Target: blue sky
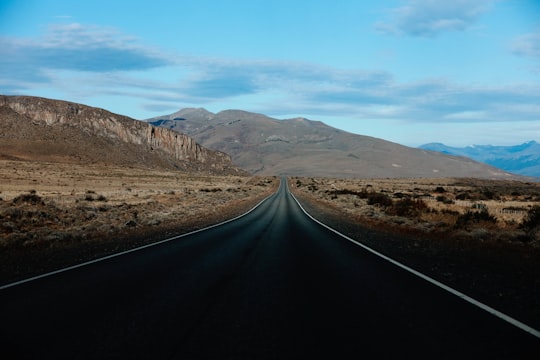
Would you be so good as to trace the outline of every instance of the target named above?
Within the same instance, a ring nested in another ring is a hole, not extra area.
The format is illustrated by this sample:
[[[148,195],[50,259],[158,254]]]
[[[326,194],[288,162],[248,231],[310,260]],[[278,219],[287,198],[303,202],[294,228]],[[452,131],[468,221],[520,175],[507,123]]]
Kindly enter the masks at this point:
[[[530,140],[540,141],[540,0],[390,0],[386,1],[248,0],[107,1],[1,0],[0,8],[0,93],[41,96],[83,103],[141,119],[172,113],[184,107],[203,107],[215,113],[229,108],[263,113],[277,118],[308,117],[351,132],[378,137],[411,146],[435,141],[457,146],[476,144],[510,145]]]

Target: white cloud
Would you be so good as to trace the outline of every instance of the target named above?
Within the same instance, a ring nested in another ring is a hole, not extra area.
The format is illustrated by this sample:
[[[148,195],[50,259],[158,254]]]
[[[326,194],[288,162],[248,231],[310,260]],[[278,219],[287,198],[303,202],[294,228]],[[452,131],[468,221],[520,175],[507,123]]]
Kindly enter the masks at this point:
[[[147,111],[157,111],[182,105],[211,106],[218,104],[226,106],[240,106],[246,110],[277,116],[295,113],[299,115],[345,117],[362,121],[394,119],[410,124],[450,124],[470,122],[485,123],[540,120],[540,90],[540,85],[491,86],[477,87],[455,83],[442,79],[427,79],[414,83],[398,82],[390,72],[355,69],[339,69],[298,62],[209,58],[174,54],[167,56],[162,52],[142,46],[138,41],[111,28],[73,24],[50,27],[48,33],[37,39],[0,39],[0,44],[4,56],[0,57],[0,93],[28,93],[35,89],[63,92],[71,97],[75,94],[81,100],[99,97],[128,99]],[[521,45],[516,49],[529,56],[537,56],[537,47]],[[533,43],[539,39],[533,35],[521,39],[521,44]]]
[[[28,82],[33,82],[37,79],[45,80],[47,69],[99,72],[144,70],[167,65],[171,62],[166,56],[146,47],[139,45],[134,38],[125,36],[112,28],[83,25],[75,23],[64,25],[51,25],[45,34],[38,39],[14,38],[0,38],[0,47],[4,50],[0,60],[0,75],[4,78],[14,78]]]
[[[450,1],[430,0],[410,0],[402,6],[389,10],[389,19],[379,22],[374,27],[380,32],[386,34],[399,35],[404,34],[413,36],[428,37],[433,37],[443,32],[452,31],[463,31],[472,27],[475,23],[481,14],[487,11],[492,0],[454,0]]]
[[[482,121],[489,120],[489,117],[486,111],[461,111],[463,112],[452,113],[444,116],[444,119],[449,120],[459,120],[457,121],[465,120]]]
[[[528,57],[538,60],[540,60],[540,33],[528,33],[515,38],[512,44],[512,52],[517,55],[521,56]]]

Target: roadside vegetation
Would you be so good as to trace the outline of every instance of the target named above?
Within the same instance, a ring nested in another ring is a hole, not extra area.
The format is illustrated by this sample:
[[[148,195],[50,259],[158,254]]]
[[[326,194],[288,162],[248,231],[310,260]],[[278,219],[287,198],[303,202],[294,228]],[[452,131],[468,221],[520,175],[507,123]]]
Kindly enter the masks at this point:
[[[437,237],[441,235],[487,241],[503,241],[524,243],[534,247],[540,247],[540,184],[511,181],[495,181],[472,179],[386,179],[358,180],[316,178],[294,178],[291,186],[296,190],[337,208],[356,218],[359,223],[397,233],[406,233]]]
[[[214,176],[167,171],[150,171],[146,169],[13,161],[1,161],[0,172],[0,281],[42,271],[44,269],[82,261],[193,230],[234,217],[247,210],[276,189],[280,179],[270,177]]]

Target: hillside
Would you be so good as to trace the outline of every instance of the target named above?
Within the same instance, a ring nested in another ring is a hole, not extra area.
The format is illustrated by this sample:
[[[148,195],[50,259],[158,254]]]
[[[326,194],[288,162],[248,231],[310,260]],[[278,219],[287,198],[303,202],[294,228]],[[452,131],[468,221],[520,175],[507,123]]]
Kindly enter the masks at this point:
[[[510,146],[476,145],[459,148],[447,146],[440,143],[431,143],[420,146],[421,149],[437,151],[446,154],[456,155],[469,157],[475,160],[521,175],[535,177],[540,177],[540,144],[534,141],[531,141],[520,145]]]
[[[0,159],[17,160],[31,160],[61,162],[84,164],[103,164],[161,169],[204,172],[215,174],[240,174],[244,172],[232,164],[230,156],[222,152],[205,148],[188,136],[100,109],[74,103],[35,97],[19,96],[0,96]]]
[[[183,132],[193,137],[203,145],[230,154],[236,164],[254,174],[269,175],[319,176],[332,177],[372,177],[376,178],[389,177],[472,177],[496,179],[509,179],[515,176],[498,169],[463,157],[444,155],[437,152],[407,147],[381,139],[349,133],[326,125],[322,122],[299,118],[284,120],[273,119],[264,115],[235,110],[228,110],[214,114],[204,109],[183,109],[176,113],[146,120],[154,125]]]

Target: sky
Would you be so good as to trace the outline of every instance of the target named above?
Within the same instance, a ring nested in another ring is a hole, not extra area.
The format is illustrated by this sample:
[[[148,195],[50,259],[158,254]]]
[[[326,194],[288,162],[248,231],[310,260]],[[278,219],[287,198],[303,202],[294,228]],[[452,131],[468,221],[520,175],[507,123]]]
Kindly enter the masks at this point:
[[[0,0],[0,94],[39,96],[81,103],[102,108],[140,120],[172,113],[187,107],[203,107],[212,112],[233,109],[262,113],[279,119],[305,117],[354,133],[372,136],[411,146],[437,141],[456,147],[476,144],[513,145],[532,140],[540,141],[540,0],[391,0],[369,1],[347,0],[199,0],[153,1]]]

